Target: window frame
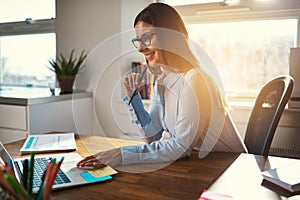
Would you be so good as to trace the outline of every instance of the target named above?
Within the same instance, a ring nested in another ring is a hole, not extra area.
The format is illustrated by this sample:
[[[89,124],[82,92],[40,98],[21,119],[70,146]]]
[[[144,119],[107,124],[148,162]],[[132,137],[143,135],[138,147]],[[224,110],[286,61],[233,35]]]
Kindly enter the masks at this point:
[[[189,5],[185,5],[173,6],[179,12],[182,17],[183,21],[187,24],[200,23],[209,23],[224,22],[245,21],[254,20],[283,19],[294,18],[298,19],[297,35],[296,42],[296,46],[300,46],[300,4],[298,8],[289,8],[283,9],[279,8],[275,9],[257,10],[251,8],[255,7],[255,3],[251,2],[248,6],[237,5],[233,6],[222,6],[218,3],[200,4]]]
[[[52,18],[50,19],[36,20],[26,19],[25,21],[13,22],[8,22],[0,23],[0,37],[5,36],[24,35],[36,34],[51,33],[55,33],[55,20],[56,19]]]

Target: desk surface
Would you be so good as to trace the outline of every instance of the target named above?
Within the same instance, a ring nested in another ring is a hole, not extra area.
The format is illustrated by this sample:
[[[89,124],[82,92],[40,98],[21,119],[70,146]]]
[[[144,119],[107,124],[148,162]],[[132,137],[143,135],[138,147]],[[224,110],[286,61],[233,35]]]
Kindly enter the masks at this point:
[[[299,162],[299,160],[270,157],[266,159],[260,156],[256,156],[248,154],[218,153],[211,153],[203,159],[199,159],[195,151],[189,158],[179,160],[161,169],[150,172],[140,173],[130,173],[123,170],[122,167],[118,168],[119,173],[113,176],[112,180],[106,182],[61,190],[52,191],[51,199],[71,200],[78,199],[163,199],[198,199],[204,189],[234,196],[234,199],[287,199],[286,194],[276,188],[276,193],[268,186],[262,186],[262,178],[259,172],[263,169],[268,169],[288,164],[292,162]],[[82,136],[76,139],[79,154],[86,156],[94,152],[119,146],[137,144],[138,142],[119,139],[106,138],[95,136]],[[19,151],[24,141],[24,140],[4,145],[14,158],[22,156]],[[291,199],[300,199],[299,195],[288,198]]]

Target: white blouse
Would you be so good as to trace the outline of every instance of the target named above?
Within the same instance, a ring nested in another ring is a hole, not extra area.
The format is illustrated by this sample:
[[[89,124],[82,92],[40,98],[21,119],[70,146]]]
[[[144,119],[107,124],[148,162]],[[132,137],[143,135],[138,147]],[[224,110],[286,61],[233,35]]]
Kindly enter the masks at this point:
[[[140,96],[136,95],[128,109],[133,122],[138,126],[145,139],[152,137],[159,139],[148,144],[144,144],[121,148],[122,156],[122,164],[143,163],[157,163],[171,161],[190,155],[191,150],[195,149],[199,150],[199,157],[203,157],[208,153],[212,151],[235,152],[248,152],[228,112],[225,114],[223,110],[218,106],[215,96],[211,92],[210,99],[210,106],[206,107],[203,101],[206,97],[203,96],[203,92],[198,88],[204,88],[201,85],[206,78],[199,70],[194,69],[184,73],[170,73],[165,77],[162,75],[158,78],[153,91],[148,113],[144,108]],[[209,109],[210,116],[203,116],[204,109]],[[207,84],[209,91],[212,91],[210,84]],[[127,98],[124,102],[128,102]]]

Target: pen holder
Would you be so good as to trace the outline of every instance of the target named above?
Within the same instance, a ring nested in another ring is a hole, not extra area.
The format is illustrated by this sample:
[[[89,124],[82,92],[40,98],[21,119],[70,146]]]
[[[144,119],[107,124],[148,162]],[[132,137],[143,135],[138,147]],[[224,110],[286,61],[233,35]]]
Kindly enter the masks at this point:
[[[0,199],[3,200],[12,200],[13,198],[6,192],[1,188],[3,187],[0,187]]]
[[[33,181],[35,180],[34,176],[38,177],[38,174],[33,174],[38,170],[34,170],[35,162],[34,153],[31,153],[30,158],[30,163],[27,158],[24,160],[23,167],[23,173],[21,179],[23,181],[19,182],[17,179],[11,164],[12,160],[10,159],[6,162],[4,168],[0,170],[0,199],[27,200],[45,200],[51,199],[51,192],[53,184],[55,181],[57,174],[64,159],[63,156],[60,161],[56,163],[56,158],[52,158],[48,163],[44,171],[41,179],[41,183],[38,191],[36,195],[33,195]]]
[[[22,200],[23,198],[15,193],[13,193],[11,194],[4,190],[3,189],[0,185],[0,200],[14,200],[18,199]],[[31,200],[35,200],[37,199],[37,195],[34,195]],[[49,200],[51,200],[51,192],[46,199]]]

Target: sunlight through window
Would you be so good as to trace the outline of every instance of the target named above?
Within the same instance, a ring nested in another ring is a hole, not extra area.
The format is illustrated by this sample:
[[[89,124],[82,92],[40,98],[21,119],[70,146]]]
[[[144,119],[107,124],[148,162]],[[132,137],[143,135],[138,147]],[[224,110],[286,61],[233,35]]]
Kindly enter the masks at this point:
[[[272,78],[281,74],[289,74],[289,58],[290,48],[295,47],[296,43],[297,25],[297,19],[279,19],[277,20],[258,20],[252,21],[230,22],[199,24],[193,24],[187,25],[190,37],[193,40],[203,47],[211,56],[219,71],[227,94],[232,95],[252,96],[258,92],[262,85]]]
[[[1,32],[0,43],[0,85],[27,86],[39,86],[48,87],[48,82],[52,82],[54,78],[52,73],[46,66],[48,63],[48,59],[55,58],[56,52],[56,37],[54,28],[55,8],[55,1],[51,0],[25,0],[0,0],[0,28]],[[27,18],[27,23],[25,22]]]

